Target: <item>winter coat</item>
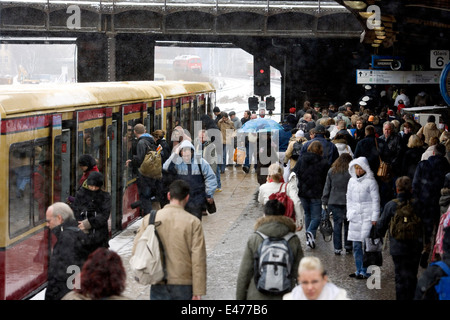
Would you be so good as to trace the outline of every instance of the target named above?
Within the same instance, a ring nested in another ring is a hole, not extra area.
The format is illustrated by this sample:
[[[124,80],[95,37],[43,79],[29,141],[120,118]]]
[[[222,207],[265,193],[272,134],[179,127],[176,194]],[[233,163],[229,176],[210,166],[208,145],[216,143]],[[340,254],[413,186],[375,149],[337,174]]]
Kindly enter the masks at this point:
[[[256,287],[254,279],[255,272],[254,269],[254,258],[263,240],[259,234],[252,233],[247,242],[241,262],[237,278],[236,295],[236,300],[281,300],[283,295],[266,295],[260,292]],[[257,220],[255,227],[255,231],[259,231],[264,234],[270,237],[283,237],[289,232],[295,232],[295,225],[292,219],[282,216],[263,216]],[[298,273],[298,268],[301,258],[303,258],[303,252],[299,237],[295,236],[290,239],[288,243],[294,255],[294,263],[292,267],[292,286],[294,288]]]
[[[365,157],[369,164],[371,171],[377,173],[380,162],[379,160],[380,156],[383,161],[388,158],[387,157],[388,150],[385,141],[379,138],[376,138],[375,135],[368,135],[357,144],[354,154],[354,158]],[[376,141],[378,145],[378,149],[377,151]]]
[[[335,160],[339,157],[339,153],[337,148],[335,144],[325,138],[323,134],[316,134],[314,138],[304,143],[301,150],[300,157],[301,157],[306,153],[309,146],[313,141],[318,141],[322,144],[323,150],[323,158],[325,158],[328,162],[329,166],[331,166]]]
[[[233,123],[235,129],[237,130],[241,128],[242,127],[242,123],[240,119],[236,116],[232,119],[231,120]]]
[[[299,197],[314,199],[319,199],[322,197],[323,189],[325,184],[327,173],[330,167],[327,160],[316,153],[306,152],[298,160],[293,170],[297,177],[298,183]]]
[[[350,300],[345,289],[337,287],[336,285],[328,281],[323,288],[322,291],[316,300]],[[308,300],[303,291],[301,285],[297,285],[292,291],[293,292],[288,293],[283,296],[283,300]]]
[[[387,148],[385,157],[382,157],[383,161],[385,161],[390,164],[394,174],[398,175],[401,169],[401,164],[402,158],[401,156],[403,152],[402,146],[402,142],[400,136],[396,134],[392,134],[386,138],[383,134],[379,139],[384,140]]]
[[[445,176],[450,170],[450,164],[444,156],[432,156],[427,160],[418,163],[412,183],[413,195],[419,202],[419,212],[421,213],[421,217],[425,225],[425,232],[426,240],[429,241],[434,225],[439,222],[440,212],[439,199],[441,195],[441,190],[444,186]]]
[[[107,192],[100,189],[96,191],[89,190],[87,186],[83,186],[76,194],[72,207],[76,221],[82,221],[85,228],[88,232],[89,240],[91,244],[91,251],[93,251],[99,247],[109,247],[108,243],[109,239],[108,221],[111,211],[111,195]]]
[[[339,156],[343,153],[349,153],[352,157],[354,156],[350,145],[349,145],[345,139],[335,139],[331,141],[336,145],[338,152]]]
[[[207,161],[211,167],[214,173],[215,172],[217,171],[217,167],[218,157],[215,144],[210,141],[206,141],[202,143],[197,139],[196,140],[196,155],[199,155]]]
[[[286,151],[285,154],[284,163],[288,163],[289,159],[290,161],[290,170],[292,171],[296,164],[298,160],[298,157],[297,159],[293,159],[292,156],[294,149],[294,144],[297,142],[299,142],[301,149],[301,144],[307,141],[308,140],[304,137],[300,137],[296,138],[295,136],[293,137],[291,137]]]
[[[205,159],[194,156],[195,152],[194,147],[190,141],[184,140],[180,144],[180,149],[188,147],[192,149],[192,157],[191,162],[189,165],[184,162],[179,154],[173,153],[163,165],[163,169],[172,173],[176,173],[178,178],[187,182],[190,186],[190,197],[187,205],[201,205],[206,203],[206,198],[212,198],[217,187],[217,183],[216,176],[211,167]]]
[[[218,126],[222,134],[222,144],[224,144],[234,146],[234,140],[235,130],[236,132],[233,122],[230,120],[226,121],[222,118],[217,122],[217,126]]]
[[[420,255],[423,248],[423,237],[420,237],[414,240],[406,241],[397,240],[389,233],[389,240],[390,254],[394,256],[397,255]],[[378,234],[383,237],[390,227],[390,223],[396,212],[398,205],[395,201],[391,200],[385,205],[382,213],[377,223],[376,228]],[[415,209],[417,215],[417,204],[415,200],[411,198],[411,194],[407,193],[399,193],[396,198],[401,202],[412,201],[413,206]]]
[[[421,147],[415,147],[413,148],[407,148],[403,156],[403,158],[400,172],[400,176],[407,176],[413,179],[417,165],[421,160],[421,158],[425,150]]]
[[[372,227],[372,221],[377,221],[380,214],[380,199],[378,185],[370,168],[367,159],[362,156],[351,161],[349,165],[349,172],[351,176],[348,184],[346,201],[347,205],[347,219],[349,223],[348,240],[353,241],[363,241],[369,234]],[[358,164],[366,172],[362,177],[357,177],[355,171],[354,165]]]
[[[170,156],[172,152],[172,151],[169,144],[166,139],[162,138],[160,139],[158,139],[155,144],[156,146],[161,145],[162,149],[161,153],[161,162],[164,163]]]
[[[132,162],[131,163],[132,167],[139,168],[142,163],[149,148],[154,151],[156,151],[157,146],[155,141],[153,137],[149,134],[147,133],[143,133],[139,138],[136,147],[136,154],[131,158]]]
[[[193,295],[206,295],[206,248],[203,229],[201,221],[178,205],[172,204],[166,204],[164,208],[157,211],[155,222],[161,224],[157,227],[158,233],[165,251],[166,258],[167,280],[167,285],[192,285]],[[132,250],[132,254],[134,254],[137,242],[142,235],[149,223],[149,215],[146,215],[143,219],[135,238]]]
[[[346,205],[346,197],[348,182],[351,176],[348,171],[343,172],[333,173],[333,168],[330,168],[327,173],[326,181],[324,187],[321,200],[323,205]]]
[[[448,211],[450,204],[450,188],[445,187],[441,189],[441,195],[439,201],[440,208],[440,212],[441,216]]]
[[[264,184],[267,179],[267,172],[268,168],[271,164],[279,161],[277,153],[272,143],[272,139],[269,135],[266,140],[258,135],[257,142],[256,160],[257,160],[256,167],[255,171],[257,175],[257,180],[260,185]]]
[[[417,133],[418,136],[425,139],[424,140],[425,144],[429,145],[430,140],[433,136],[439,138],[441,134],[440,130],[439,130],[434,122],[428,122],[422,127],[421,127]]]
[[[52,229],[51,233],[55,236],[57,240],[54,246],[50,257],[50,261],[48,269],[48,282],[45,294],[45,300],[59,300],[72,289],[67,286],[68,277],[73,277],[73,273],[67,273],[67,268],[70,266],[77,266],[81,269],[89,253],[89,249],[87,247],[87,235],[78,228],[76,220],[70,219]]]
[[[292,175],[291,179],[287,183],[277,182],[267,182],[259,187],[258,200],[260,204],[265,205],[269,198],[273,193],[281,192],[285,192],[286,187],[286,193],[293,202],[296,220],[296,226],[302,226],[304,219],[304,210],[302,205],[298,196],[298,189],[296,176]],[[281,185],[282,188],[280,192]]]

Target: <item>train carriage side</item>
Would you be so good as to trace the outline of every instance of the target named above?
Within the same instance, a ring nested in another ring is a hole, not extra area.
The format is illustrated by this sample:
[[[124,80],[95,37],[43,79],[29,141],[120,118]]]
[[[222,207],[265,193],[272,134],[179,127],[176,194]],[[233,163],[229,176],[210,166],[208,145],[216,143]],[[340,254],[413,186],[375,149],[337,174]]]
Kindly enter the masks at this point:
[[[140,82],[116,83],[74,84],[68,86],[49,87],[41,86],[0,88],[0,152],[3,165],[0,170],[0,197],[5,200],[0,203],[0,299],[22,299],[28,297],[45,285],[49,251],[52,247],[45,226],[45,210],[54,201],[65,201],[68,195],[74,194],[81,173],[76,161],[81,154],[90,153],[97,159],[99,168],[105,177],[105,188],[113,197],[113,206],[109,222],[111,235],[124,228],[140,214],[130,205],[137,200],[136,178],[125,164],[132,146],[129,135],[135,122],[143,122],[149,132],[161,128],[166,130],[173,127],[174,115],[170,122],[165,121],[169,112],[176,116],[186,101],[208,99],[210,111],[214,102],[214,88],[208,84]],[[161,113],[161,100],[164,106]]]

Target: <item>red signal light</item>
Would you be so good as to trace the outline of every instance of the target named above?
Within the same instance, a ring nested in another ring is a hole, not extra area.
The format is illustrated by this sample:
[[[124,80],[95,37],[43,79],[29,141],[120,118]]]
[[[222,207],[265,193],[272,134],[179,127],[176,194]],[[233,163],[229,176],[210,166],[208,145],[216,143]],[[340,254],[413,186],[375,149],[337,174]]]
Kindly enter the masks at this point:
[[[259,71],[262,75],[265,71],[264,69],[260,69]]]

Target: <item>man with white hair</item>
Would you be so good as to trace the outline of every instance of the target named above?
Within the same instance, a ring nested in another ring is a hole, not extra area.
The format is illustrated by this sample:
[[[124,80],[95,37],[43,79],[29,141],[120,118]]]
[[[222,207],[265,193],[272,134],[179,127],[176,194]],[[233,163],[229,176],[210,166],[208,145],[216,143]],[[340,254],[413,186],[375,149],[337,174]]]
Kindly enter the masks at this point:
[[[47,225],[50,229],[52,234],[56,236],[57,241],[54,246],[51,255],[48,270],[48,283],[45,295],[45,300],[59,300],[77,285],[76,278],[89,252],[87,235],[78,228],[72,209],[66,204],[62,202],[57,202],[47,208],[46,215],[46,219]],[[75,278],[75,283],[72,282]]]

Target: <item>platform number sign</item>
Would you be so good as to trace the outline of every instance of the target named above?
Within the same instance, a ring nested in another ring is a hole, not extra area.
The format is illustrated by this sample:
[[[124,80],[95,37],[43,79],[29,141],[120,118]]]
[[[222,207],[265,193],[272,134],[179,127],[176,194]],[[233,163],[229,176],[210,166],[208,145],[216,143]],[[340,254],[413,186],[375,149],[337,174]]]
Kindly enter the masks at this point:
[[[430,57],[430,67],[434,69],[442,69],[449,61],[449,50],[431,50]]]
[[[447,63],[444,68],[444,69],[441,74],[440,81],[440,88],[441,94],[448,105],[450,105],[450,63]]]

